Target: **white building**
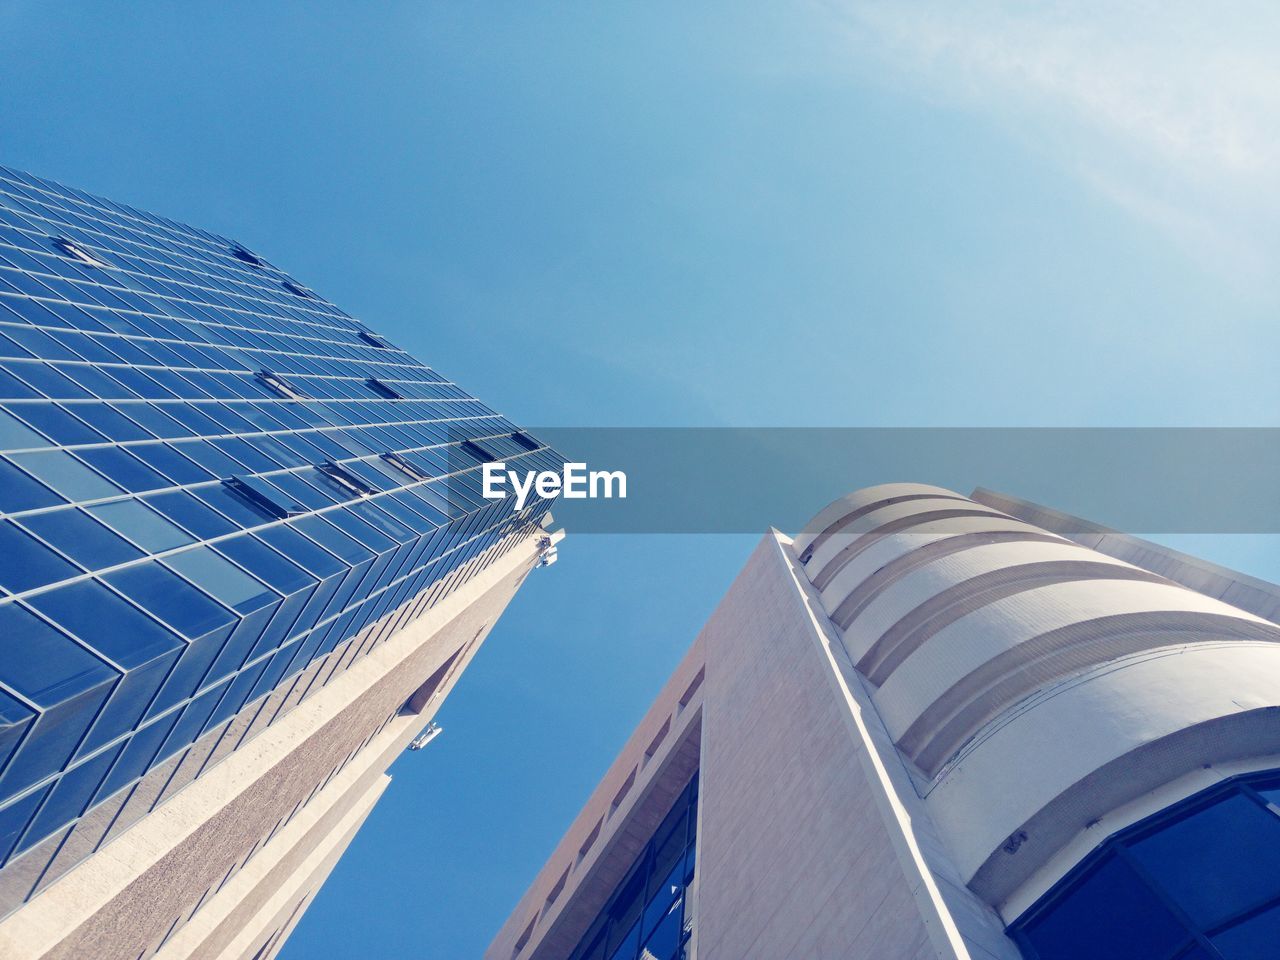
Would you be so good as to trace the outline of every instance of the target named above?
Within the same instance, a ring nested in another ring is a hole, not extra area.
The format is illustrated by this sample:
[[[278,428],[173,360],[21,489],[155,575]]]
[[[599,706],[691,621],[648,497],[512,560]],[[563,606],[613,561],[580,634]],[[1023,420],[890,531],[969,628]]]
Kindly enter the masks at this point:
[[[485,960],[770,960],[823,958],[1037,960],[1274,960],[1280,949],[1280,775],[1280,710],[1280,587],[1028,503],[981,490],[968,497],[925,485],[893,484],[858,491],[828,506],[795,539],[773,531],[765,536],[683,661],[487,951]],[[677,837],[685,805],[697,811]]]

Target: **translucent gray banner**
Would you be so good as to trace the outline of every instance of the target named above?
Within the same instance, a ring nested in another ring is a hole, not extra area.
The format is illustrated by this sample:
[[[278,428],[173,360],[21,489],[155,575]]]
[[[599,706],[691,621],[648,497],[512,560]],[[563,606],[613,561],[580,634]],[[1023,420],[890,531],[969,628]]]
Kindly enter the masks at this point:
[[[626,499],[559,499],[553,507],[557,519],[574,532],[699,533],[756,533],[772,526],[794,533],[830,501],[861,487],[892,481],[927,482],[965,494],[980,486],[1027,499],[1107,527],[1137,534],[1184,533],[1280,533],[1280,429],[1260,428],[759,428],[592,428],[548,427],[527,431],[537,440],[552,445],[564,460],[585,463],[590,470],[626,472]]]

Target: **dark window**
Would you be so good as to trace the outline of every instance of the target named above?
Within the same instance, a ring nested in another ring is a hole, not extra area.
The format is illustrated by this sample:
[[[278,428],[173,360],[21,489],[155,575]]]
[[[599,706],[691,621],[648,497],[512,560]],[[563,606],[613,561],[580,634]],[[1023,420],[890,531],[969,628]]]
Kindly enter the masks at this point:
[[[416,467],[397,453],[385,453],[380,455],[381,459],[410,478],[416,481],[424,481],[430,479],[429,475]]]
[[[1038,960],[1143,960],[1163,960],[1188,939],[1187,933],[1170,910],[1127,864],[1111,858],[1061,900],[1055,909],[1027,928],[1026,935],[1036,950]]]
[[[275,394],[286,399],[307,399],[306,394],[280,375],[264,369],[257,372],[254,377]]]
[[[572,960],[676,960],[693,932],[691,916],[685,902],[686,885],[692,877],[691,869],[695,841],[690,823],[697,818],[697,779],[695,775],[622,881],[607,900],[606,905],[570,956]]]
[[[1193,797],[1113,837],[1009,928],[1028,960],[1275,960],[1280,932],[1280,813],[1268,803],[1277,786],[1274,773],[1231,780]]]
[[[350,497],[363,497],[371,495],[377,491],[351,471],[343,466],[332,462],[328,462],[317,465],[318,471],[343,493]]]
[[[1280,896],[1280,817],[1245,795],[1235,794],[1170,824],[1129,846],[1134,858],[1197,926],[1208,928],[1241,910]]]
[[[403,396],[395,389],[380,379],[370,377],[365,381],[370,390],[382,397],[388,399],[403,399]]]
[[[1276,956],[1276,952],[1280,947],[1280,905],[1266,910],[1213,937],[1212,941],[1215,948],[1222,954],[1223,960],[1267,960]],[[1273,861],[1271,868],[1277,867]]]
[[[265,265],[265,261],[261,258],[244,247],[239,245],[234,245],[231,251],[233,256],[243,262],[252,266],[261,267]]]
[[[262,482],[257,477],[247,476],[236,476],[222,480],[225,487],[251,506],[260,511],[269,519],[282,519],[305,512],[300,504],[286,500],[277,489]]]
[[[364,330],[357,330],[358,337],[367,344],[374,347],[382,349],[394,349],[390,343],[384,338],[371,332]]]

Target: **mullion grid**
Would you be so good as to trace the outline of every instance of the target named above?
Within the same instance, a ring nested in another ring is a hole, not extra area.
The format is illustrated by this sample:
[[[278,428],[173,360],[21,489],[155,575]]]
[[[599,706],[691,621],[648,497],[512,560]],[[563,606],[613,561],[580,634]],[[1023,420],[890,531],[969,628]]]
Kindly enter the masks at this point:
[[[662,923],[660,919],[649,931],[644,928],[645,915],[649,906],[657,900],[660,892],[648,893],[653,877],[657,838],[656,831],[614,889],[570,956],[574,960],[637,960],[646,944],[646,937],[652,935]],[[623,944],[614,939],[617,921],[611,915],[619,895],[633,877],[637,866],[643,863],[639,914],[633,925],[620,932],[622,942],[638,927],[634,953],[624,956],[605,951],[616,951]],[[697,845],[696,824],[699,797],[698,776],[696,772],[658,826],[660,831],[674,813],[682,808],[687,815],[684,847],[676,863],[685,864]],[[680,894],[681,931],[677,940],[682,947],[688,940],[688,920],[690,885],[686,883],[687,876],[682,875],[683,888]]]
[[[229,285],[224,287],[206,286],[182,280],[163,279],[205,290],[213,294],[245,296],[237,290],[245,287],[272,294],[272,297],[248,297],[268,303],[287,304],[286,298],[279,296],[278,284],[281,279],[289,279],[288,274],[276,267],[253,268],[253,272],[224,277],[195,267],[208,267],[207,257],[210,253],[240,263],[227,253],[211,247],[204,262],[192,257],[192,265],[168,263],[131,252],[124,252],[109,244],[90,244],[100,249],[109,256],[134,260],[156,267],[161,271],[184,271],[192,275]],[[0,204],[0,209],[29,221],[38,220],[57,228],[71,228],[75,231],[93,235],[115,242],[133,243],[100,230],[80,224],[67,222],[38,212],[25,213]],[[307,301],[338,311],[332,314],[312,308],[308,312],[335,319],[344,319],[354,324],[359,324],[326,300],[313,296]],[[107,268],[136,277],[156,279],[154,275],[126,267],[112,265]],[[270,276],[277,281],[277,287],[261,285],[257,281],[264,276]],[[29,231],[21,227],[9,225],[8,229],[40,237],[39,230]],[[321,325],[344,331],[353,329],[342,324],[330,323]],[[156,253],[172,257],[176,254],[150,246]],[[227,240],[227,251],[232,249],[237,245]],[[32,248],[44,254],[49,252],[37,246]],[[42,224],[31,222],[32,228],[38,228]],[[4,193],[0,193],[0,199],[10,199]],[[133,244],[147,250],[147,244]]]
[[[489,547],[497,546],[506,535],[517,534],[511,544],[529,536],[532,521],[540,511],[527,507],[524,512],[529,514],[524,523],[512,526],[512,516],[500,517],[491,525],[404,573],[363,595],[357,600],[304,630],[283,639],[279,646],[265,651],[249,659],[234,671],[221,678],[213,686],[200,686],[188,697],[82,756],[77,756],[79,749],[93,731],[94,721],[106,711],[119,687],[120,680],[101,704],[72,752],[73,759],[61,770],[41,780],[13,796],[5,806],[11,807],[57,783],[61,778],[126,744],[135,735],[174,719],[179,719],[186,708],[213,691],[222,690],[210,716],[218,716],[222,699],[228,695],[239,677],[250,675],[292,647],[293,657],[284,669],[277,684],[305,670],[308,665],[354,637],[380,619],[418,601],[426,590],[433,588]],[[368,608],[364,616],[358,616],[329,649],[313,651],[307,663],[297,664],[296,659],[309,637],[332,628],[334,624],[362,607]],[[47,795],[30,813],[7,860],[15,860],[45,837],[30,838],[25,835],[55,794],[50,789]],[[124,677],[125,670],[77,636],[58,625],[58,630],[78,645],[105,660]],[[168,742],[157,745],[157,754],[137,777],[117,789],[113,795],[142,779],[153,766],[168,758],[158,755]],[[382,610],[380,606],[384,600],[406,584],[412,585],[406,596],[390,610]],[[83,810],[67,823],[76,823],[106,797],[97,797],[95,788]],[[253,702],[257,695],[267,695],[271,690],[259,691],[255,688],[247,692],[247,699],[231,715]],[[114,766],[123,760],[123,751],[103,773],[97,783],[102,784],[110,777]],[[152,619],[159,619],[124,594],[116,595]],[[454,521],[462,531],[473,518],[474,514],[465,514]],[[434,566],[443,566],[443,571],[424,582],[422,575]],[[1,683],[0,688],[22,700],[39,714],[40,709]],[[449,591],[435,596],[432,606],[466,580],[461,579],[450,585]],[[173,755],[185,748],[188,744],[174,744]],[[66,828],[66,823],[50,830],[49,836]],[[163,686],[163,680],[146,707],[158,696]],[[376,644],[372,644],[360,654],[366,656]],[[16,745],[11,760],[21,748],[21,742]],[[409,544],[389,549],[392,554]],[[26,608],[31,612],[45,619],[37,610]],[[273,716],[268,726],[284,714]],[[196,733],[196,738],[208,730],[211,726]],[[170,668],[171,673],[177,666],[179,657]],[[426,609],[419,609],[413,616],[421,615]],[[496,500],[494,505],[485,511],[500,506]],[[389,635],[379,638],[379,643],[386,639]],[[6,863],[0,858],[0,867]],[[313,691],[308,691],[303,700]]]
[[[205,473],[218,476],[183,443],[236,439],[294,436],[327,439],[319,448],[327,452],[335,445],[351,454],[336,463],[374,462],[389,437],[418,442],[389,452],[441,451],[458,444],[457,430],[480,439],[507,437],[519,428],[399,348],[374,346],[359,338],[364,325],[316,295],[299,297],[276,287],[287,275],[273,266],[249,267],[232,256],[235,243],[158,218],[137,217],[107,200],[94,212],[80,208],[79,191],[65,191],[0,169],[0,197],[10,202],[0,238],[0,277],[31,280],[4,284],[0,302],[15,307],[0,324],[0,332],[12,330],[15,349],[35,355],[4,358],[21,382],[24,363],[68,376],[76,388],[95,394],[99,387],[79,383],[74,370],[93,367],[109,379],[113,370],[166,371],[167,378],[153,377],[159,397],[139,394],[146,381],[120,376],[121,397],[49,397],[41,382],[54,391],[62,381],[41,373],[30,382],[35,396],[7,400],[5,408],[21,422],[23,405],[48,403],[73,417],[78,404],[102,404],[120,419],[118,427],[98,416],[83,423],[104,443],[49,443],[26,452],[139,447],[160,444],[182,453]],[[548,505],[541,500],[513,514],[512,498],[483,505],[468,486],[463,496],[443,498],[453,506],[436,520],[414,509],[413,487],[479,473],[478,464],[437,477],[398,484],[359,501],[394,497],[393,526],[380,532],[381,540],[365,542],[354,528],[335,525],[369,554],[370,560],[345,560],[295,526],[293,532],[346,569],[345,574],[295,561],[311,583],[305,587],[263,586],[275,599],[271,615],[261,623],[261,637],[271,636],[271,647],[258,652],[252,639],[244,662],[208,687],[211,662],[192,694],[153,718],[145,714],[165,686],[162,679],[133,727],[80,758],[74,750],[62,769],[15,795],[7,806],[45,790],[22,829],[29,834],[42,810],[53,801],[60,778],[117,749],[111,769],[124,762],[123,745],[146,728],[166,730],[135,783],[165,759],[158,754],[184,750],[187,741],[170,743],[171,725],[199,699],[225,700],[237,689],[246,699],[234,711],[307,672],[307,667],[376,624],[382,625],[352,653],[361,658],[395,630],[427,610],[506,550],[528,537]],[[315,396],[287,417],[272,416],[265,404],[296,403],[240,392],[235,380],[248,379],[251,369],[218,367],[211,362],[220,355],[237,364],[250,360],[279,370]],[[129,567],[255,534],[288,520],[246,526],[203,498],[201,505],[241,529],[207,538],[188,530],[193,542],[80,575],[1,599],[2,604]],[[82,501],[14,513],[16,518],[99,503],[133,500],[146,504],[148,497],[180,490],[189,494],[218,485],[218,478],[178,484],[158,462],[142,462],[169,486],[141,491],[123,490],[126,481],[111,481],[123,489],[122,495]],[[180,435],[159,437],[157,412],[182,405],[222,405],[236,414],[226,424],[214,417],[212,423],[227,433],[196,432],[210,425],[199,418],[173,418]],[[444,395],[398,399],[401,409],[366,406],[386,399],[358,395],[369,376],[420,386],[417,392],[439,392]],[[103,268],[89,267],[51,248],[47,233],[64,236],[115,263]],[[112,597],[183,638],[184,633],[103,579],[98,582]],[[56,834],[95,808],[112,769],[100,774],[76,817],[50,829]],[[122,674],[81,735],[78,752],[121,686],[125,671],[113,665]],[[261,473],[245,465],[248,475],[266,477],[302,472],[316,464],[294,464]],[[20,526],[37,544],[82,569],[86,567],[35,533]],[[57,633],[105,661],[110,659],[57,623]],[[228,606],[172,568],[170,572],[224,610]],[[261,584],[264,578],[223,553],[225,562]],[[313,676],[303,698],[327,680],[334,672],[327,668]],[[151,404],[152,415],[135,420],[127,415],[133,404]],[[281,427],[234,432],[237,421],[257,427],[263,418]],[[306,511],[320,516],[347,508],[349,500]],[[19,857],[35,838],[19,837],[9,858]],[[255,446],[255,456],[279,463],[275,450]],[[271,634],[288,606],[291,620],[276,637]],[[17,308],[22,299],[43,305],[51,313]],[[201,721],[208,726],[223,713],[220,703]],[[450,442],[438,442],[430,428],[449,430]],[[59,427],[42,416],[37,435]],[[45,343],[59,346],[53,358],[39,355]],[[129,434],[134,426],[140,437],[115,441],[110,434]],[[130,355],[152,358],[155,363],[130,363]],[[85,461],[78,461],[97,475],[108,475]],[[314,450],[309,447],[289,450],[296,457]],[[183,527],[182,521],[160,510],[161,516]],[[30,322],[28,318],[62,321],[66,324]],[[287,696],[268,724],[283,714]],[[267,542],[263,547],[273,553],[284,548]],[[335,668],[353,661],[345,653]],[[213,387],[238,396],[216,396]],[[20,603],[47,624],[50,619]],[[46,488],[53,485],[24,470]],[[236,457],[217,447],[221,459]],[[550,457],[547,447],[530,453]],[[409,516],[422,516],[416,530]],[[340,610],[332,608],[341,590]],[[23,336],[24,328],[43,336]],[[6,765],[21,752],[18,744]],[[401,420],[384,419],[398,411]],[[404,414],[425,418],[405,421]],[[176,670],[180,655],[166,673]],[[429,499],[424,505],[439,512]]]
[[[25,518],[86,506],[97,506],[131,500],[145,502],[148,497],[182,491],[213,490],[224,484],[221,478],[185,484],[176,484],[134,492],[126,490],[119,494],[12,512],[4,515],[20,522]],[[483,465],[475,464],[464,469],[436,475],[423,480],[410,480],[403,484],[357,498],[346,498],[325,506],[306,510],[307,515],[327,513],[343,509],[354,501],[373,502],[382,497],[390,497],[394,494],[428,488],[443,481],[447,491],[448,481],[471,477],[483,472]],[[510,435],[507,430],[448,442],[390,451],[398,454],[448,450],[458,448],[469,440],[501,439]],[[542,445],[536,450],[511,455],[505,462],[511,463],[521,459],[550,468],[556,465],[547,459],[550,448]],[[202,542],[215,543],[285,523],[289,518],[281,518],[250,527],[239,525],[239,529]],[[317,464],[304,464],[248,474],[253,477],[267,479],[284,474],[295,475],[316,468]],[[112,571],[137,564],[151,558],[168,556],[190,549],[191,544],[168,550],[149,554],[145,557],[91,572]],[[361,456],[354,456],[332,460],[338,465],[356,463],[372,463],[382,458],[380,453]],[[31,452],[51,450],[73,452],[77,449],[100,449],[124,446],[112,444],[96,444],[91,447],[52,447],[34,448]],[[50,589],[53,584],[12,595],[21,596]],[[88,462],[79,461],[87,468],[108,479]],[[239,438],[246,435],[226,434],[212,439]],[[135,445],[162,443],[167,441],[138,441]],[[64,581],[56,581],[58,585],[82,578],[69,578]],[[440,526],[428,517],[422,516],[424,521]],[[43,483],[37,476],[27,473],[38,482]],[[505,499],[513,499],[509,493]],[[468,492],[464,485],[462,492]],[[226,518],[234,523],[234,518]],[[5,598],[0,597],[0,605]]]
[[[291,689],[284,694],[270,717],[258,732],[270,726],[324,686],[338,674],[371,652],[373,648],[397,633],[404,626],[422,614],[429,606],[421,602],[426,598],[416,593],[392,611],[381,616],[378,621],[365,626],[353,636],[340,642],[334,649],[315,658],[311,663],[296,670],[291,670],[276,689],[250,697],[240,709],[260,711],[267,707],[273,694],[283,688],[283,683],[291,680],[293,684],[302,683],[311,664],[321,664],[319,672],[312,676],[306,690],[295,698]],[[220,740],[232,730],[238,712],[217,723],[211,722],[195,739],[191,745],[180,746],[169,757],[158,758],[136,777],[118,786],[110,796],[128,796],[156,767],[194,747],[195,743],[221,729]],[[45,876],[63,848],[70,840],[81,821],[90,815],[104,798],[96,798],[70,824],[70,828],[62,827],[52,835],[62,830],[66,831],[48,860],[41,875],[31,886],[31,890],[24,899],[28,899],[45,886]],[[371,639],[357,655],[343,666],[337,661],[322,681],[321,674],[325,674],[322,661],[336,653],[343,643],[354,644],[364,632],[371,632]],[[188,782],[198,779],[217,764],[217,745],[211,743],[200,768],[191,775]],[[486,549],[482,555],[495,557],[505,553],[515,546],[523,537],[509,537],[494,544],[492,549]],[[150,805],[149,810],[159,806],[169,795],[169,785],[182,766],[181,762],[176,765]],[[91,849],[96,850],[114,835],[116,818],[112,818]],[[246,725],[235,748],[248,739],[256,721]],[[441,595],[441,599],[467,580],[463,579],[452,585]],[[36,810],[26,821],[28,829],[40,812]],[[230,691],[230,680],[219,685],[225,687],[223,695]],[[327,779],[312,791],[312,795],[327,783]],[[99,782],[103,782],[112,774],[109,770]],[[22,853],[15,852],[10,859],[15,861]],[[123,802],[115,817],[123,813]],[[212,714],[219,712],[215,705]],[[116,764],[122,761],[117,757]]]
[[[89,303],[59,297],[53,287],[48,287],[48,295],[24,292],[20,294],[5,292],[8,297],[24,296],[37,302],[66,303],[86,311],[104,310],[123,315],[134,315],[150,319],[185,324],[194,324],[210,330],[226,330],[275,337],[290,337],[311,342],[331,344],[362,352],[344,359],[358,360],[363,357],[380,357],[379,362],[387,362],[390,357],[402,358],[410,357],[404,350],[372,347],[359,340],[341,340],[320,336],[304,336],[300,333],[214,320],[139,309],[135,306],[119,306],[103,303]],[[0,264],[0,279],[7,278],[10,273],[71,283],[78,288],[81,283],[96,286],[108,291],[115,290],[144,298],[148,303],[154,300],[170,300],[207,310],[211,309],[211,304],[155,293],[141,294],[129,288],[115,288],[105,284],[88,281],[72,281],[64,276],[17,269],[6,264]],[[218,307],[223,313],[232,313],[238,316],[248,314],[279,324],[307,324],[294,318],[285,319],[277,314],[258,314],[234,308]],[[0,244],[0,258],[5,250],[16,249]],[[242,346],[217,342],[208,345]],[[84,331],[92,333],[103,333],[112,331]]]
[[[139,294],[147,298],[162,297],[208,309],[229,310],[237,314],[254,314],[265,318],[357,336],[365,327],[361,322],[344,314],[334,315],[318,310],[317,306],[333,307],[328,302],[316,296],[302,297],[294,294],[274,296],[278,291],[270,288],[273,297],[245,296],[238,283],[223,289],[205,286],[187,280],[175,267],[156,264],[163,272],[147,273],[125,266],[111,265],[90,268],[101,273],[87,273],[80,261],[55,252],[47,246],[49,233],[33,222],[31,230],[11,226],[0,221],[0,227],[32,240],[29,248],[5,240],[4,246],[39,264],[41,269],[28,271],[37,277]],[[76,274],[60,273],[40,258],[47,258],[75,266]],[[129,256],[86,242],[88,246],[105,254],[145,262],[143,258]],[[142,291],[121,283],[105,282],[116,277],[129,277]],[[46,220],[54,233],[65,224]],[[326,322],[316,318],[343,319],[343,323]],[[208,295],[204,300],[192,295],[202,292]],[[213,298],[225,299],[227,303],[211,302]],[[0,213],[7,212],[0,205]],[[157,292],[157,285],[165,292]]]
[[[27,299],[39,303],[69,304],[82,310],[105,310],[126,318],[133,316],[186,325],[198,325],[213,330],[229,330],[263,336],[298,339],[308,343],[329,344],[339,347],[370,351],[369,359],[363,354],[355,356],[334,353],[314,354],[263,347],[249,347],[236,342],[190,340],[137,333],[133,334],[110,330],[85,330],[73,327],[4,320],[0,320],[0,327],[31,328],[54,334],[71,331],[95,338],[106,337],[181,345],[204,349],[211,348],[217,350],[231,349],[321,360],[341,360],[346,364],[357,363],[388,366],[395,369],[431,371],[429,367],[416,363],[406,363],[400,358],[410,356],[400,351],[385,350],[373,353],[376,349],[334,340],[308,337],[230,324],[221,324],[140,310],[82,304],[53,298],[0,292],[0,305],[11,299]],[[228,368],[228,372],[245,372]]]

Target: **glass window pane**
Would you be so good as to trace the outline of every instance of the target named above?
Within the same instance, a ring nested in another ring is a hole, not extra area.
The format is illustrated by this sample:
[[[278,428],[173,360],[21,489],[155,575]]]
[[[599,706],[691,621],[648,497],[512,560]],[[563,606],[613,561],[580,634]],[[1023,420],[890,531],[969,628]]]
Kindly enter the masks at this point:
[[[1207,926],[1280,894],[1280,819],[1245,795],[1236,794],[1164,827],[1131,846],[1132,854],[1198,925]]]
[[[222,541],[217,546],[219,551],[283,594],[288,594],[314,586],[315,580],[280,554],[250,535],[246,535]]]
[[[13,450],[29,448],[40,448],[48,446],[48,441],[43,437],[7,413],[0,411],[0,449],[7,450]]]
[[[668,871],[666,875],[655,887],[650,894],[650,898],[645,908],[642,926],[642,931],[646,936],[680,898],[683,891],[684,860],[682,856]]]
[[[103,522],[150,553],[155,553],[175,548],[193,542],[193,538],[169,521],[137,500],[122,500],[111,503],[92,506],[87,509],[94,517]]]
[[[115,679],[119,675],[99,659],[17,604],[11,603],[0,606],[0,679],[19,694],[43,707]]]
[[[635,923],[633,952],[638,948],[639,932],[638,923],[642,908],[645,885],[645,862],[643,857],[626,880],[621,884],[608,909],[615,933],[619,936]],[[618,941],[611,934],[611,946]]]
[[[637,922],[618,940],[618,944],[610,955],[610,960],[632,960],[636,959],[639,940],[639,923]]]
[[[166,558],[163,562],[235,610],[245,613],[269,603],[278,598],[265,585],[208,547],[198,547]]]
[[[198,539],[211,539],[236,531],[238,527],[194,497],[184,491],[173,491],[145,497],[145,504],[191,533]]]
[[[112,795],[123,786],[142,774],[155,756],[159,746],[178,719],[176,715],[161,719],[138,731],[128,740],[118,761],[98,790],[96,799],[100,801]]]
[[[3,863],[25,829],[33,814],[51,788],[45,787],[0,810],[0,863]]]
[[[2,769],[20,740],[30,725],[35,712],[4,691],[0,689],[0,769]]]
[[[140,666],[164,654],[182,647],[183,643],[177,636],[106,588],[100,581],[83,580],[37,595],[31,599],[31,605],[67,629],[74,635],[126,668]]]
[[[682,911],[680,901],[670,905],[669,910],[645,943],[640,954],[641,960],[675,960],[680,946],[682,923]]]
[[[156,561],[134,565],[107,575],[103,579],[140,605],[188,638],[193,640],[234,624],[239,620],[231,611],[213,601]]]
[[[198,483],[214,479],[214,475],[166,444],[141,444],[132,449],[133,454],[166,477],[173,484],[178,485]]]
[[[24,518],[22,525],[70,557],[87,570],[95,570],[127,562],[142,556],[142,552],[119,537],[80,509],[65,509],[30,515]]]
[[[116,496],[122,492],[117,486],[98,474],[67,452],[58,450],[50,450],[28,453],[18,453],[11,455],[11,459],[19,466],[54,490],[71,500],[80,501]]]
[[[0,512],[12,513],[52,506],[66,502],[64,497],[60,496],[5,461],[0,460]]]
[[[142,492],[166,487],[172,484],[126,450],[113,447],[88,448],[79,453],[80,458],[124,489],[131,492]]]
[[[85,809],[122,747],[111,749],[67,772],[57,781],[47,801],[33,821],[22,844],[23,847],[29,848],[71,820],[79,816]]]
[[[49,437],[58,445],[70,445],[101,442],[106,438],[56,404],[50,403],[33,403],[27,404],[15,405],[12,412]],[[48,446],[45,442],[33,446]]]
[[[1275,906],[1212,938],[1212,942],[1226,960],[1273,960],[1280,949],[1280,906]]]
[[[38,542],[9,521],[0,521],[0,576],[0,586],[15,593],[36,588],[75,576],[81,573],[75,566],[57,555],[48,547]]]
[[[1189,935],[1170,912],[1128,866],[1112,856],[1075,888],[1024,929],[1040,960],[1165,960],[1178,945],[1189,939]]]

